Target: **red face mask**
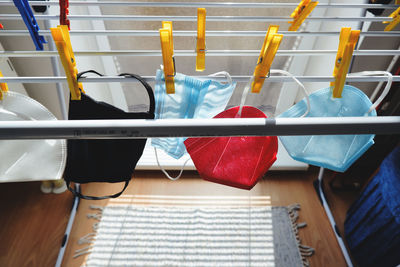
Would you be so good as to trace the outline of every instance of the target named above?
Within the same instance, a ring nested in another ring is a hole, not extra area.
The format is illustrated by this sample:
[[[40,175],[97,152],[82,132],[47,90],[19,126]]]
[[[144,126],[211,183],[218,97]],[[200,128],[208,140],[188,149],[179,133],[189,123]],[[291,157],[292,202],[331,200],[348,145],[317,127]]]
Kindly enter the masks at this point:
[[[250,190],[271,166],[275,162],[278,145],[276,136],[246,136],[244,137],[223,137],[201,138],[189,138],[184,142],[187,150],[191,157],[201,177],[205,180],[243,189]],[[242,111],[241,118],[266,118],[267,116],[261,111],[256,108],[248,106],[244,106]],[[235,118],[240,107],[234,107],[218,114],[213,118]]]

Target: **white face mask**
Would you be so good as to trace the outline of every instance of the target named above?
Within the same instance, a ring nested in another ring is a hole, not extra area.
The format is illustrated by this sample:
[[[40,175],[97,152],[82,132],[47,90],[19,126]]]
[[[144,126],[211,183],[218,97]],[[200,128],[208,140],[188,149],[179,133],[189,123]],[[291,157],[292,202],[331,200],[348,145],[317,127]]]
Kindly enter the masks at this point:
[[[1,153],[0,176],[0,182],[7,182],[38,181],[47,180],[56,180],[61,179],[65,168],[67,153],[67,149],[66,140],[60,139],[44,140],[0,140]],[[53,114],[37,101],[27,96],[11,91],[9,91],[4,94],[3,100],[0,101],[0,121],[22,121],[26,120],[39,121],[50,121],[57,120]]]

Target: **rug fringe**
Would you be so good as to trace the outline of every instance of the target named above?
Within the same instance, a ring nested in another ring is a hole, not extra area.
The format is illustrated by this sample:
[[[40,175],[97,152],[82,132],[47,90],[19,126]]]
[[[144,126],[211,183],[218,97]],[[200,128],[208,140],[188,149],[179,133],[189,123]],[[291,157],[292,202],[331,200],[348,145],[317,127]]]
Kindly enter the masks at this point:
[[[292,228],[296,238],[297,243],[300,253],[302,260],[303,265],[304,267],[308,267],[310,266],[308,261],[306,257],[310,257],[314,254],[315,250],[311,247],[304,245],[301,244],[301,240],[298,233],[299,233],[299,229],[304,227],[307,225],[305,222],[297,223],[298,217],[299,217],[298,212],[299,209],[300,211],[300,204],[292,204],[287,207],[288,213],[292,223]]]
[[[92,247],[91,245],[80,249],[78,249],[76,250],[74,255],[73,258],[77,258],[77,257],[91,253]]]
[[[89,244],[89,245],[83,248],[75,250],[75,253],[73,257],[74,258],[91,253],[92,249],[92,245],[96,238],[97,231],[98,229],[99,223],[103,214],[104,207],[95,205],[90,205],[90,209],[99,211],[96,213],[91,213],[87,214],[87,218],[90,219],[94,219],[98,221],[99,222],[94,223],[92,227],[93,228],[93,232],[87,234],[82,237],[78,240],[78,244],[80,245],[85,244]]]
[[[89,233],[79,239],[78,242],[79,245],[86,244],[91,244],[94,239],[95,239],[96,233]]]

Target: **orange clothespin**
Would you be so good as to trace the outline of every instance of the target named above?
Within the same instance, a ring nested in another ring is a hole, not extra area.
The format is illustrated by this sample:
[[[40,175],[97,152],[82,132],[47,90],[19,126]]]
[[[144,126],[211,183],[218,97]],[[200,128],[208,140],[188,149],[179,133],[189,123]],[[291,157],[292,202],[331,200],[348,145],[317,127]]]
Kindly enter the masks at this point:
[[[165,82],[167,94],[171,94],[175,93],[175,86],[174,81],[175,73],[175,65],[173,55],[173,45],[172,26],[172,22],[163,21],[162,26],[163,28],[159,30],[160,34],[161,47],[162,51],[163,63]]]
[[[359,39],[360,31],[358,30],[351,30],[351,28],[342,28],[340,34],[339,41],[339,45],[334,68],[333,75],[336,81],[329,83],[333,88],[333,98],[340,98],[343,90],[344,85],[349,68],[355,46]]]
[[[58,25],[57,28],[51,28],[51,33],[59,54],[60,59],[63,65],[71,95],[71,100],[81,100],[81,92],[84,92],[82,84],[77,81],[77,76],[78,72],[76,66],[76,62],[70,40],[70,37],[67,25]]]
[[[197,11],[197,41],[196,50],[197,54],[196,59],[196,71],[204,71],[205,69],[205,56],[206,46],[205,39],[206,13],[206,9],[204,8],[198,8]]]
[[[3,96],[4,94],[2,93],[8,92],[8,87],[7,83],[0,83],[0,100],[3,100]],[[1,71],[0,72],[0,77],[3,77],[3,75]]]
[[[297,31],[298,29],[304,21],[309,15],[317,5],[320,2],[316,1],[311,2],[311,0],[302,0],[290,16],[293,18],[293,21],[289,21],[289,23],[293,24],[289,27],[289,31]]]
[[[276,53],[282,40],[283,36],[282,34],[276,34],[280,26],[271,25],[269,28],[264,40],[264,41],[253,76],[254,80],[251,86],[251,91],[254,93],[259,93],[261,90],[264,83],[265,79],[268,74],[270,69]]]
[[[393,18],[392,21],[386,21],[382,22],[385,24],[389,24],[385,27],[384,31],[390,31],[396,27],[400,22],[400,6],[399,8],[394,11],[394,12],[389,15],[389,17]]]

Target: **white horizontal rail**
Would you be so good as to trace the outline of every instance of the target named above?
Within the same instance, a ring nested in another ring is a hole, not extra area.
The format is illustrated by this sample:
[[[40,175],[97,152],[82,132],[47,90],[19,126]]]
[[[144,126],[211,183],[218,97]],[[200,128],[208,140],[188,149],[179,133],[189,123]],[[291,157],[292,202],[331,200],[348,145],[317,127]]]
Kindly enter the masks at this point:
[[[237,3],[227,2],[229,3],[221,2],[192,2],[188,3],[182,2],[132,2],[110,1],[69,1],[69,6],[121,6],[144,7],[191,7],[196,8],[200,7],[227,8],[273,8],[282,7],[293,8],[297,7],[298,3]],[[369,4],[355,4],[333,3],[321,3],[316,6],[316,8],[368,8],[391,9],[396,9],[397,5]],[[30,1],[30,5],[40,6],[44,5],[55,6],[59,5],[59,1]],[[13,1],[0,1],[0,6],[8,6],[13,5]]]
[[[197,21],[197,16],[161,16],[159,15],[155,16],[147,15],[149,16],[133,15],[69,15],[67,19],[74,20],[84,20],[123,21]],[[292,21],[292,17],[272,16],[207,16],[207,22],[216,22],[214,21],[223,22],[262,22],[285,21]],[[380,22],[385,21],[392,21],[392,17],[307,17],[308,21],[348,21],[365,21],[372,22],[376,21]],[[21,16],[18,14],[0,14],[0,20],[20,20]],[[36,20],[59,20],[59,15],[35,15]]]
[[[98,30],[72,30],[69,32],[71,36],[100,36],[98,35],[107,36],[126,36],[149,37],[159,37],[159,31],[153,30],[106,30],[102,31]],[[236,37],[240,36],[255,37],[265,37],[266,31],[206,31],[206,37]],[[278,32],[286,37],[309,36],[338,36],[341,32],[305,32],[283,31]],[[367,32],[361,32],[360,35],[367,37],[400,37],[400,31],[369,31]],[[31,34],[26,30],[0,30],[0,36],[28,36]],[[174,31],[174,36],[185,37],[197,37],[197,31]],[[40,30],[40,34],[44,36],[51,36],[51,32],[48,30]]]
[[[293,135],[325,135],[348,134],[400,134],[400,116],[392,116],[390,117],[359,117],[305,118],[278,118],[274,119],[266,118],[226,119],[175,119],[153,120],[101,120],[45,121],[0,121],[0,139],[88,139],[121,138],[163,137],[230,136],[270,136]]]
[[[66,77],[0,77],[0,82],[9,83],[50,83],[67,82]],[[83,77],[79,79],[79,82],[85,83],[89,83],[130,82],[138,82],[136,79],[127,77],[115,76],[104,76],[102,77]],[[387,81],[387,78],[383,76],[357,76],[353,75],[346,78],[346,82],[374,82]],[[299,80],[303,82],[330,82],[334,81],[334,76],[294,76]],[[272,82],[294,82],[291,77],[281,76],[272,76],[267,78],[267,81]],[[239,76],[231,76],[234,81],[239,82],[247,82],[252,76],[244,75]],[[196,76],[195,76],[192,77],[199,78],[210,79],[220,81],[226,81],[225,77]],[[155,81],[155,76],[142,76],[147,82],[151,82]],[[400,82],[400,76],[393,76],[393,82]]]
[[[122,50],[104,51],[98,50],[100,51],[74,51],[74,56],[148,56],[158,57],[162,56],[161,50]],[[58,51],[0,51],[0,57],[58,57]],[[337,50],[278,50],[275,56],[318,56],[330,54],[337,54]],[[260,52],[259,50],[207,50],[205,55],[218,57],[229,56],[251,56],[258,57]],[[360,56],[389,56],[400,55],[400,50],[354,50],[353,55]],[[193,50],[174,50],[174,56],[178,57],[185,56],[196,56],[196,52]]]

